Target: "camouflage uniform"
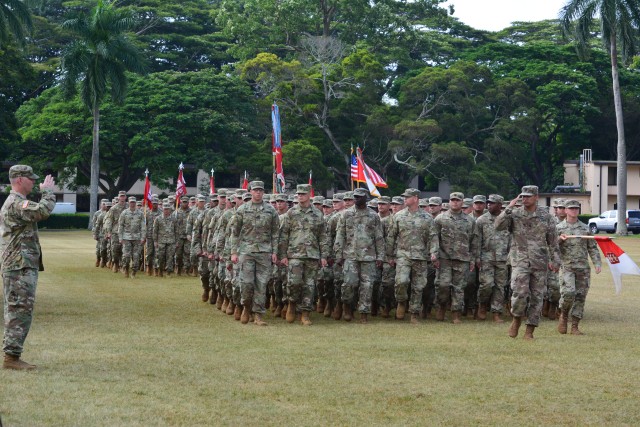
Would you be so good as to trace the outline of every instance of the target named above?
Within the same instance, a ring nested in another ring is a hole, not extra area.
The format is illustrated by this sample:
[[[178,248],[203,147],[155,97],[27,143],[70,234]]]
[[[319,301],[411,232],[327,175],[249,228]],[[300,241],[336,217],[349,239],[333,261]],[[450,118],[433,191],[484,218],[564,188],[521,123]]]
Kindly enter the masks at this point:
[[[11,191],[0,211],[0,250],[1,258],[0,262],[4,289],[4,328],[3,351],[9,355],[19,357],[23,350],[23,346],[31,325],[38,276],[38,272],[43,270],[41,250],[38,235],[37,222],[47,218],[55,206],[56,197],[50,190],[44,190],[39,203],[32,202],[19,193]],[[15,165],[10,170],[10,177],[16,173],[23,173],[18,176],[36,177],[30,168],[22,165]]]
[[[327,258],[329,247],[323,215],[319,210],[311,205],[305,208],[298,205],[287,212],[280,227],[279,250],[279,258],[288,258],[288,281],[287,286],[288,302],[296,304],[297,311],[308,312],[313,309],[316,281],[319,268],[319,260]],[[298,185],[298,191],[303,191],[309,185]]]
[[[120,215],[118,233],[119,237],[122,242],[122,266],[125,270],[129,268],[130,261],[132,261],[132,267],[133,273],[137,271],[140,264],[140,255],[142,247],[142,242],[145,238],[146,234],[146,228],[144,220],[144,216],[140,209],[135,210],[127,209]]]
[[[155,268],[161,271],[173,272],[174,268],[174,257],[178,233],[176,218],[170,214],[166,216],[162,215],[158,216],[153,223],[152,232],[153,239],[155,246]]]
[[[198,267],[198,273],[200,277],[203,289],[208,290],[210,285],[208,258],[202,256],[204,248],[203,245],[204,244],[203,237],[204,221],[209,210],[205,208],[197,216],[193,224],[192,233],[192,254],[195,253]]]
[[[231,254],[239,256],[238,282],[240,286],[242,305],[251,304],[251,311],[260,314],[265,314],[266,287],[271,274],[272,264],[272,255],[277,253],[279,221],[277,213],[268,202],[256,203],[249,201],[238,208],[231,224]]]
[[[154,239],[153,234],[153,230],[155,219],[162,216],[162,211],[157,208],[157,200],[153,200],[153,204],[156,205],[151,209],[146,211],[145,217],[146,225],[146,239],[144,249],[144,260],[146,268],[152,268],[155,264],[155,259],[156,259]]]
[[[336,257],[333,249],[335,242],[338,222],[344,211],[345,210],[334,212],[332,216],[328,219],[327,228],[331,253],[330,258],[333,280],[333,290],[331,293],[331,297],[338,305],[340,302],[341,292],[343,281],[343,267],[336,262],[335,263]]]
[[[392,218],[388,237],[387,256],[396,260],[395,290],[395,297],[398,303],[405,303],[409,301],[409,313],[418,315],[422,309],[423,292],[427,283],[428,266],[431,255],[438,255],[439,242],[437,237],[433,218],[421,209],[411,212],[407,208],[395,214]],[[411,295],[409,299],[409,287]]]
[[[559,240],[559,245],[562,264],[560,271],[561,282],[560,287],[560,309],[569,316],[582,319],[586,297],[589,289],[591,271],[588,260],[589,256],[596,267],[601,267],[601,259],[595,239],[570,238],[564,241]],[[579,221],[570,225],[566,220],[556,226],[557,234],[562,234],[576,236],[584,236],[591,235],[586,224]]]
[[[336,239],[334,245],[335,256],[337,260],[344,259],[343,272],[343,282],[341,292],[341,299],[343,303],[353,305],[355,292],[359,293],[357,310],[361,313],[366,314],[370,313],[371,309],[373,287],[377,274],[376,261],[384,261],[385,249],[382,228],[378,215],[369,208],[359,209],[354,206],[343,211],[339,218],[336,230]]]
[[[392,266],[388,261],[388,256],[385,256],[385,261],[384,259],[381,275],[379,298],[379,307],[391,309],[395,304],[395,291],[394,286],[396,273],[396,269],[395,265]],[[383,236],[385,241],[385,246],[388,252],[392,245],[389,239],[389,233],[393,216],[392,214],[380,219],[383,232]]]
[[[110,243],[111,261],[114,265],[114,271],[117,271],[115,266],[120,265],[122,256],[122,247],[118,233],[119,227],[119,217],[126,208],[127,210],[126,203],[116,203],[108,212],[105,218],[103,227],[106,229],[106,233],[109,237]]]
[[[186,234],[188,239],[190,243],[189,252],[189,262],[192,268],[200,267],[198,255],[201,251],[201,241],[198,236],[194,242],[194,232],[197,220],[200,215],[206,213],[204,208],[201,209],[196,206],[189,213],[187,217],[186,224]],[[199,198],[198,201],[204,200]]]
[[[231,208],[224,211],[220,218],[217,225],[215,234],[216,246],[215,252],[221,259],[218,266],[218,273],[222,291],[224,296],[231,302],[233,295],[232,283],[233,275],[233,268],[231,267],[230,256],[230,251],[231,247],[230,242],[231,229],[230,225],[231,221],[235,214],[235,208]]]
[[[507,230],[499,231],[495,231],[495,223],[497,217],[488,212],[480,217],[476,222],[476,238],[479,248],[479,253],[475,259],[481,264],[479,275],[480,285],[478,291],[478,301],[481,305],[490,303],[490,311],[493,313],[502,313],[504,305],[504,289],[508,279],[507,259],[509,254],[510,234]]]
[[[97,259],[101,261],[101,265],[103,266],[107,263],[108,259],[108,240],[106,239],[106,235],[104,225],[104,221],[109,210],[104,209],[95,214],[95,219],[92,231],[94,239],[97,241],[96,251],[96,255]],[[109,203],[109,207],[111,205],[109,201],[104,203]]]
[[[439,259],[440,265],[438,279],[437,300],[441,307],[451,302],[451,312],[458,312],[464,309],[464,289],[467,284],[470,261],[475,261],[477,250],[474,238],[475,221],[466,214],[462,212],[455,214],[451,211],[446,211],[437,216],[435,220],[435,226],[439,244]]]
[[[511,282],[511,312],[514,317],[527,316],[527,325],[536,327],[539,322],[543,301],[543,295],[546,288],[548,265],[552,259],[556,265],[560,263],[555,221],[545,208],[537,207],[535,211],[530,212],[523,208],[507,208],[499,215],[494,224],[497,231],[508,230],[511,234],[512,267]]]
[[[190,252],[191,242],[187,239],[186,222],[189,213],[189,209],[183,209],[180,207],[172,213],[176,220],[176,226],[178,234],[177,236],[178,240],[175,257],[176,265],[177,269],[186,272],[190,269],[191,265],[190,258]]]
[[[101,260],[101,248],[100,233],[97,229],[98,225],[98,220],[106,214],[106,210],[104,206],[106,200],[102,199],[101,204],[102,208],[94,213],[92,220],[91,228],[93,237],[96,242],[96,266],[98,266]],[[100,222],[100,228],[102,228],[103,218]]]

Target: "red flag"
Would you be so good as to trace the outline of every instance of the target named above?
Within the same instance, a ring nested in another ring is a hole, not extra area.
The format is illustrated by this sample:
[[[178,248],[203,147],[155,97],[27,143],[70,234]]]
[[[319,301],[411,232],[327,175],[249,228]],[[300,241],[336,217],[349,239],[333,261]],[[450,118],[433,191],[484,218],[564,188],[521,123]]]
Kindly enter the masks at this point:
[[[364,162],[362,150],[358,146],[357,151],[357,172],[355,180],[361,182],[366,182],[367,176],[375,187],[387,188],[387,185],[383,178]],[[352,174],[353,177],[353,171]]]
[[[615,287],[617,293],[621,292],[622,285],[621,278],[622,274],[636,275],[640,275],[640,269],[630,257],[608,237],[600,236],[594,236],[594,237],[605,257],[612,273]]]
[[[310,171],[309,176],[309,184],[311,187],[310,197],[314,198],[314,192],[312,180],[312,171]]]
[[[275,186],[274,193],[284,193],[286,182],[284,177],[282,157],[282,151],[281,128],[279,111],[279,107],[274,103],[272,106],[272,152],[274,160]]]
[[[215,185],[213,173],[210,178],[210,195],[216,194],[215,193]]]
[[[245,170],[243,183],[242,185],[242,189],[247,190],[248,190],[248,186],[249,182],[248,183],[247,174]]]
[[[183,176],[183,171],[184,167],[182,163],[179,166],[179,172],[177,180],[176,197],[178,199],[182,196],[187,194],[186,183]]]
[[[150,187],[150,181],[147,173],[146,172],[145,181],[143,205],[144,206],[148,206],[150,209],[152,206],[152,195]]]

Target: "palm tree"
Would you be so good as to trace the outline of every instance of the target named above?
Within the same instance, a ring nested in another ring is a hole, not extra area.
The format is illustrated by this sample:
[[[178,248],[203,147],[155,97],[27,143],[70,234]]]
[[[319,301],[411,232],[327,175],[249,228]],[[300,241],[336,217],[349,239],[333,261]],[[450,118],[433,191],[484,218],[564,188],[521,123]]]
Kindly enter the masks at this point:
[[[565,34],[573,34],[578,44],[580,53],[584,54],[589,40],[592,36],[591,30],[598,16],[603,45],[610,55],[614,100],[618,138],[617,147],[617,204],[618,216],[616,233],[621,234],[627,234],[627,228],[626,224],[627,190],[626,148],[622,104],[618,73],[618,55],[620,50],[622,54],[623,61],[631,57],[636,51],[636,44],[637,30],[640,26],[640,2],[636,0],[571,0],[560,10],[560,18]]]
[[[132,30],[136,22],[129,11],[115,8],[113,1],[99,0],[97,4],[87,15],[65,21],[62,26],[74,32],[78,38],[68,45],[62,55],[62,87],[68,97],[74,96],[79,80],[81,100],[93,114],[93,132],[90,185],[90,216],[97,210],[99,178],[99,135],[100,107],[109,88],[113,102],[123,102],[126,93],[127,83],[126,71],[145,72],[144,61],[136,48],[126,35],[127,31]]]
[[[27,5],[21,0],[0,0],[0,46],[10,40],[12,35],[18,43],[23,44],[27,33],[32,27],[31,15]]]

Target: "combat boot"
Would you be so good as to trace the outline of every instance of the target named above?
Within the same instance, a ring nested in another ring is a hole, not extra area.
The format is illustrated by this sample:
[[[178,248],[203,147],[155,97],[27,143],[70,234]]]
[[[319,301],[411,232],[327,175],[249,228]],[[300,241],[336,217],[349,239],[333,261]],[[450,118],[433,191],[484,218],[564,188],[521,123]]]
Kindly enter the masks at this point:
[[[254,323],[258,326],[267,326],[267,323],[263,320],[262,316],[263,315],[259,313],[255,313],[254,316]]]
[[[410,318],[410,324],[415,325],[419,325],[419,315],[414,313],[411,313]]]
[[[556,320],[557,306],[557,304],[553,303],[549,303],[548,319],[553,321]]]
[[[347,303],[343,303],[343,317],[345,321],[349,322],[351,321],[353,317],[352,314],[351,305]]]
[[[584,335],[584,333],[579,330],[578,327],[579,323],[581,319],[575,316],[572,316],[572,322],[571,329],[570,333],[573,335]]]
[[[494,312],[493,315],[493,319],[494,323],[504,323],[500,316],[500,313]]]
[[[317,306],[317,313],[322,314],[323,314],[327,303],[325,298],[320,297]]]
[[[222,296],[222,292],[219,292],[217,297],[216,304],[216,308],[219,310],[221,310],[223,306],[224,301],[224,297]]]
[[[521,326],[521,317],[519,317],[513,316],[512,322],[509,329],[508,334],[511,338],[516,338],[518,334],[520,326]]]
[[[477,310],[477,320],[486,320],[487,316],[487,308],[485,303],[480,303]]]
[[[166,273],[166,277],[168,277],[168,278],[172,276],[172,271],[167,271]],[[161,275],[162,274],[162,270],[160,270]]]
[[[129,267],[127,266],[123,268],[123,274],[125,278],[129,278],[130,276],[129,271]]]
[[[390,317],[390,310],[388,306],[384,306],[381,315],[382,318],[386,318],[385,319]]]
[[[209,288],[203,288],[203,292],[201,298],[203,302],[207,302],[209,299],[209,292],[210,292]]]
[[[112,268],[112,264],[111,261],[107,261],[106,265],[106,269],[107,268],[111,269]]]
[[[242,311],[241,318],[240,320],[242,324],[246,324],[250,321],[249,320],[251,312],[251,306],[247,303],[248,304],[244,304],[244,307]]]
[[[337,321],[341,320],[342,316],[342,305],[340,301],[336,301],[335,308],[332,315],[333,319]]]
[[[272,313],[276,311],[278,304],[277,306],[276,300],[274,295],[272,295],[270,299],[270,306]]]
[[[21,360],[19,356],[15,356],[11,355],[5,353],[4,358],[3,365],[3,369],[22,370],[33,370],[37,368],[36,366],[25,362]]]
[[[216,290],[212,288],[211,291],[210,295],[209,302],[211,305],[215,305],[217,300],[217,292]]]
[[[461,312],[459,311],[452,311],[452,323],[455,324],[459,324],[462,322],[461,319]]]
[[[163,270],[161,269],[157,269],[157,277],[163,277]],[[167,273],[167,277],[169,274],[170,273]]]
[[[131,270],[131,277],[134,278],[136,277],[137,269],[135,269],[135,268]]]
[[[227,315],[232,315],[235,313],[235,309],[236,307],[233,301],[229,301],[227,305],[226,312]]]
[[[274,312],[274,317],[278,318],[282,316],[283,306],[282,304],[278,304]]]
[[[531,325],[526,325],[526,330],[524,335],[524,339],[527,340],[532,340],[534,339],[533,335],[534,329],[535,331],[535,326]]]
[[[332,301],[331,299],[327,299],[326,302],[326,304],[324,308],[324,312],[323,313],[324,317],[330,317],[332,312]]]
[[[445,317],[446,309],[446,304],[440,304],[438,310],[436,314],[436,320],[439,321],[444,321]]]
[[[233,312],[234,316],[234,318],[236,321],[240,321],[241,319],[242,310],[240,309],[240,305],[234,305],[234,307],[235,307]]]
[[[310,312],[306,311],[303,311],[302,313],[301,320],[301,324],[304,326],[311,326],[312,324],[312,323],[309,316],[310,316]]]
[[[542,312],[542,316],[545,317],[549,317],[550,308],[550,304],[548,300],[544,300],[543,305]]]
[[[119,271],[119,266],[117,262],[113,262],[112,265],[112,270],[114,273],[118,273]]]
[[[229,305],[229,301],[226,297],[223,297],[223,302],[221,308],[220,308],[223,313],[226,313]]]
[[[368,322],[368,314],[366,313],[361,313],[359,322],[362,324],[367,324]]]
[[[567,333],[568,325],[568,312],[562,310],[559,318],[558,325],[557,329],[560,334],[565,334]]]
[[[101,261],[99,257],[98,257],[95,264],[95,267],[100,267]]]
[[[103,259],[101,262],[101,263],[100,267],[103,268],[105,268],[107,266],[107,262]]]
[[[177,276],[180,276],[178,277],[182,276],[182,269],[181,267],[177,267]]]
[[[405,316],[406,308],[406,302],[398,302],[398,303],[395,316],[397,320],[404,320]]]
[[[152,268],[151,266],[147,266],[146,268],[146,272],[147,276],[151,276],[153,275]],[[157,273],[157,268],[156,271]]]
[[[197,277],[199,273],[198,274],[198,269],[195,265],[193,268],[192,266],[192,272],[191,276],[193,277]]]
[[[294,322],[296,317],[295,307],[296,303],[290,302],[289,301],[286,313],[286,320],[289,324]]]

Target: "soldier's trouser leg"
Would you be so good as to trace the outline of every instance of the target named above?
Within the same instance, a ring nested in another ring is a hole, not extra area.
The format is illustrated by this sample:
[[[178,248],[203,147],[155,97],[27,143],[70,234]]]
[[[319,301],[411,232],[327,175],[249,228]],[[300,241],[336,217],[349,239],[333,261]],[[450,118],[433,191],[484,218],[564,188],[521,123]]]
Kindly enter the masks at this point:
[[[154,266],[155,251],[155,247],[154,242],[152,238],[147,238],[147,239],[145,243],[145,265],[146,267],[150,267]]]
[[[475,309],[478,303],[477,299],[479,282],[478,279],[478,273],[474,268],[474,271],[469,271],[467,268],[467,279],[466,286],[464,289],[464,308],[471,310]]]
[[[96,257],[99,261],[100,260],[102,255],[101,248],[101,240],[99,237],[97,241],[96,239],[96,246],[95,251]]]
[[[495,263],[492,261],[482,261],[482,262],[479,274],[479,279],[480,283],[478,289],[478,294],[477,299],[479,304],[486,304],[490,301],[494,285],[497,283],[495,275],[496,270],[495,267]]]
[[[203,288],[209,289],[209,278],[208,259],[207,259],[203,257],[199,257],[197,263],[198,261],[198,273],[201,279]]]
[[[121,267],[124,268],[128,268],[133,255],[133,242],[135,241],[129,240],[124,240],[122,246],[122,256]]]
[[[375,261],[367,262],[358,262],[359,273],[358,300],[357,310],[361,313],[367,314],[371,313],[372,300],[373,296],[373,288],[379,274],[379,272]]]
[[[514,317],[527,317],[526,325],[538,326],[542,308],[543,296],[546,285],[546,280],[547,270],[532,270],[527,268],[515,267],[512,271],[511,290],[512,288],[511,307],[511,312]]]
[[[122,259],[123,253],[123,248],[119,241],[119,237],[118,234],[111,234],[111,261],[119,264],[123,264]]]
[[[100,248],[101,256],[101,260],[106,263],[109,259],[110,261],[109,254],[109,241],[105,238],[101,238],[100,240],[101,250]]]
[[[438,292],[438,300],[439,304],[446,304],[451,300],[451,311],[461,311],[464,306],[464,289],[467,283],[467,273],[469,269],[469,262],[454,260],[448,260],[440,259],[440,266]]]
[[[394,288],[396,271],[395,266],[391,266],[388,262],[384,262],[382,271],[381,280],[381,286],[379,303],[381,307],[391,309],[394,305],[394,298],[395,290]]]
[[[210,289],[214,290],[219,291],[218,280],[217,269],[217,265],[216,261],[210,260],[208,260],[207,263],[209,274],[209,285]]]
[[[559,302],[560,298],[560,282],[562,279],[558,273],[553,271],[548,271],[547,275],[547,279],[546,300],[555,306]]]
[[[32,316],[35,299],[38,275],[38,269],[24,268],[20,270],[7,271],[2,273],[4,294],[4,327],[3,352],[10,355],[19,357],[22,353],[24,344],[32,322]]]
[[[287,283],[288,295],[289,301],[295,304],[297,311],[311,311],[313,307],[316,280],[319,268],[317,259],[289,259],[288,275],[289,279]]]
[[[426,313],[430,313],[434,303],[435,297],[435,290],[436,270],[430,261],[427,268],[427,279],[426,286],[423,291],[422,302]]]
[[[358,262],[353,260],[345,260],[343,264],[343,268],[342,272],[343,280],[341,288],[341,301],[346,304],[353,305],[355,295],[359,282],[360,271]]]
[[[337,262],[333,265],[334,283],[334,297],[337,303],[342,301],[341,297],[342,293],[343,275],[343,266],[339,266]]]
[[[133,240],[132,243],[132,260],[133,264],[132,269],[135,273],[138,269],[140,265],[140,261],[142,254],[143,245],[142,244],[139,240]]]
[[[424,289],[427,283],[427,273],[428,261],[412,260],[402,258],[398,258],[396,262],[396,297],[399,302],[405,302],[409,299],[408,311],[412,314],[419,314],[422,308],[422,298]],[[408,294],[410,291],[410,297]]]
[[[173,272],[174,270],[175,248],[176,248],[175,243],[168,243],[170,244],[166,244],[166,255],[165,270],[168,272]]]
[[[272,266],[270,253],[251,253],[253,254],[239,255],[239,261],[240,267],[238,275],[241,293],[241,305],[252,301],[252,312],[261,314],[265,313],[266,292],[267,284],[269,280]]]
[[[584,306],[590,285],[590,268],[567,268],[563,267],[561,270],[561,290],[560,307],[571,316],[582,319],[584,310]]]
[[[155,252],[154,267],[159,270],[164,270],[167,261],[168,251],[168,244],[158,243],[158,248]]]
[[[506,262],[495,262],[494,267],[494,282],[490,299],[490,311],[493,313],[503,313],[504,307],[504,283],[507,283],[508,279],[508,274]]]

